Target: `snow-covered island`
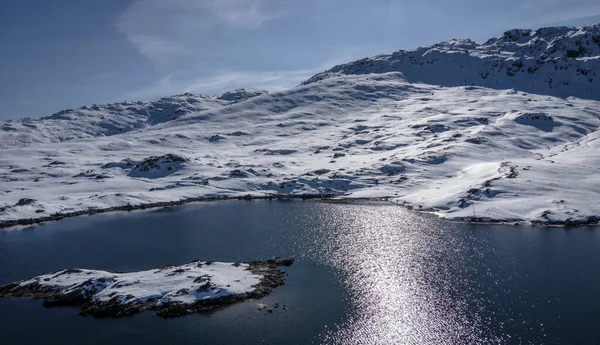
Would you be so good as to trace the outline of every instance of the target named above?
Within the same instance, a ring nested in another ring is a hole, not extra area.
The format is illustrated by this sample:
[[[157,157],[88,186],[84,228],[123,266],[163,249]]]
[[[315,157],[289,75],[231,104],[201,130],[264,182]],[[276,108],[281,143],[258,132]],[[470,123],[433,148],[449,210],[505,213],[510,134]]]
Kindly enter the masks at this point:
[[[109,271],[81,269],[67,269],[11,284],[0,286],[0,299],[8,297],[24,297],[44,299],[44,306],[81,305],[81,315],[91,315],[97,317],[116,317],[129,315],[147,310],[155,310],[158,316],[173,317],[193,313],[209,311],[219,307],[252,299],[258,299],[265,296],[284,283],[284,273],[277,267],[293,265],[294,260],[289,258],[241,263],[231,263],[195,261],[181,266],[168,266],[140,272],[120,273]]]
[[[532,30],[511,30],[482,44],[459,39],[419,48],[380,55],[338,66],[314,76],[295,88],[272,93],[243,89],[216,96],[184,94],[149,102],[125,102],[66,110],[39,120],[3,121],[0,126],[0,227],[58,219],[69,215],[167,205],[196,200],[227,197],[336,196],[343,198],[383,198],[420,210],[428,210],[442,217],[458,220],[528,222],[546,224],[597,224],[600,214],[600,48],[600,23],[585,27],[555,27]]]

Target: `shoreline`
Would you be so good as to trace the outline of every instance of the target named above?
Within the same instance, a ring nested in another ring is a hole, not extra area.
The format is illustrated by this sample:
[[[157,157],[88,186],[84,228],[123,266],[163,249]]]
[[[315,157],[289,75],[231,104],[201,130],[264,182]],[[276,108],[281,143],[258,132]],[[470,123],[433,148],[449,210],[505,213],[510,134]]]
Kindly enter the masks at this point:
[[[59,221],[63,219],[72,218],[87,215],[101,214],[113,212],[142,210],[176,206],[197,202],[207,202],[237,200],[241,201],[262,200],[311,200],[318,199],[323,202],[334,203],[351,203],[369,201],[387,202],[416,212],[432,214],[437,209],[418,209],[410,205],[395,203],[388,200],[392,197],[360,198],[345,198],[337,194],[316,194],[294,195],[276,195],[254,196],[249,194],[242,196],[221,196],[199,197],[187,198],[173,201],[150,203],[135,205],[130,204],[99,209],[77,211],[66,213],[57,213],[47,216],[36,218],[25,218],[13,220],[0,221],[0,230],[7,229],[13,227],[39,225],[48,222]],[[527,225],[535,227],[561,227],[568,228],[588,226],[600,226],[600,216],[588,216],[586,220],[576,220],[568,219],[564,221],[542,220],[534,220],[530,221],[524,220],[492,219],[486,220],[486,217],[479,217],[468,219],[446,218],[433,214],[437,217],[448,221],[474,224],[497,225],[509,225],[520,226]]]
[[[300,199],[304,200],[309,199],[330,198],[336,195],[311,194],[298,196],[292,195],[264,196],[252,196],[248,195],[242,196],[223,196],[201,197],[187,198],[173,201],[150,203],[135,205],[131,204],[91,210],[83,210],[65,213],[57,213],[47,216],[35,218],[25,218],[13,220],[0,221],[0,229],[4,229],[19,226],[37,225],[47,222],[58,221],[63,219],[81,216],[107,213],[111,212],[144,210],[158,208],[184,205],[189,203],[198,202],[224,201],[231,200],[249,201],[252,200],[273,200]]]

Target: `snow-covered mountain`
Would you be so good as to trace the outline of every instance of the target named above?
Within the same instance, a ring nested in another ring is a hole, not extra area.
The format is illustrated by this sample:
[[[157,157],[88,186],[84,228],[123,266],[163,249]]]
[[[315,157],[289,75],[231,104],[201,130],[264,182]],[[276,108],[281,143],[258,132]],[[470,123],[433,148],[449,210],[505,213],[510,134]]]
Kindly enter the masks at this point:
[[[28,119],[1,123],[2,129],[0,148],[18,144],[25,145],[36,142],[41,143],[102,136],[110,136],[148,127],[175,119],[186,114],[214,109],[223,106],[238,102],[266,93],[267,91],[247,89],[239,89],[221,95],[213,96],[187,93],[164,98],[154,101],[128,101],[102,105],[85,106],[80,108],[64,110],[50,116],[35,120]]]
[[[336,66],[307,80],[304,84],[314,83],[335,76],[395,72],[400,72],[407,81],[447,86],[458,86],[475,85],[498,89],[512,88],[525,92],[564,97],[570,96],[591,99],[600,100],[600,59],[600,23],[581,28],[567,27],[554,27],[531,30],[516,29],[507,31],[500,37],[491,39],[482,45],[467,39],[456,39],[433,45],[410,50],[401,50],[388,55],[380,55]]]
[[[486,220],[597,223],[600,209],[600,85],[595,77],[600,59],[600,24],[579,28],[545,28],[534,31],[512,30],[481,45],[465,40],[455,40],[428,47],[382,55],[339,66],[315,76],[293,89],[271,93],[240,90],[215,97],[183,95],[160,99],[156,102],[124,103],[71,110],[38,120],[5,122],[0,125],[0,221],[48,217],[52,215],[214,196],[338,195],[345,197],[387,197],[393,201],[455,219],[481,218]]]

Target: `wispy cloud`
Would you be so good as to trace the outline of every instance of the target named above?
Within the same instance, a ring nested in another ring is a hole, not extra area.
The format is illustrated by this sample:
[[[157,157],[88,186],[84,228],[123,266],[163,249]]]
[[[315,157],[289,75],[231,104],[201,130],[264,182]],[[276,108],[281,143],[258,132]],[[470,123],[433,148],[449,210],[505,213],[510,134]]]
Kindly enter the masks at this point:
[[[131,32],[128,36],[128,39],[136,46],[141,54],[155,61],[163,61],[167,58],[174,55],[188,55],[192,53],[191,49],[184,45],[173,41],[168,41],[167,39],[157,36],[153,36],[145,34]]]
[[[178,94],[186,92],[209,94],[221,93],[226,91],[244,87],[274,91],[288,88],[297,84],[314,74],[312,70],[268,71],[270,72],[250,71],[242,71],[222,70],[211,76],[204,77],[188,80],[177,79],[174,74],[170,74],[160,79],[151,86],[132,92],[127,95],[127,99],[148,99],[162,96]]]
[[[118,73],[115,71],[107,71],[107,72],[96,74],[89,77],[84,81],[86,81],[90,82],[102,80],[105,80],[115,76]]]
[[[279,16],[285,12],[283,5],[287,5],[287,1],[261,0],[208,0],[199,3],[199,6],[211,14],[222,23],[231,26],[241,28],[254,28],[260,26],[267,21]]]
[[[520,3],[514,11],[515,14],[531,23],[530,26],[534,28],[541,25],[549,25],[568,24],[575,21],[578,26],[580,21],[589,17],[592,22],[594,18],[600,15],[600,4],[595,0],[581,0],[575,2],[571,0],[527,0]]]
[[[177,73],[172,73],[158,80],[153,84],[147,87],[137,90],[126,95],[126,99],[150,99],[158,97],[184,93],[186,92],[208,94],[215,94],[233,90],[239,88],[247,88],[262,89],[270,91],[275,91],[289,88],[297,85],[315,74],[323,71],[337,64],[349,61],[352,57],[345,55],[340,55],[312,68],[293,70],[267,71],[255,71],[221,70],[212,75],[193,79],[178,78]]]
[[[201,43],[202,39],[211,35],[217,30],[249,30],[258,28],[268,21],[284,14],[289,2],[282,0],[136,0],[118,18],[116,24],[117,29],[136,47],[140,53],[155,62],[160,63],[164,62],[170,58],[185,55],[189,55],[202,48]]]
[[[271,91],[292,87],[313,75],[339,63],[349,61],[357,50],[358,44],[352,47],[339,47],[331,44],[318,49],[315,53],[302,52],[281,62],[278,54],[264,54],[270,49],[264,37],[272,37],[285,43],[287,38],[284,34],[269,36],[275,30],[267,26],[269,22],[288,14],[297,7],[290,0],[135,0],[118,19],[116,27],[143,55],[155,63],[155,71],[160,77],[153,83],[124,95],[128,99],[149,99],[187,92],[210,94],[219,93],[242,87],[265,89]],[[246,45],[247,40],[263,37],[256,42],[260,46]],[[308,66],[302,55],[314,57]],[[326,59],[332,55],[335,59]]]

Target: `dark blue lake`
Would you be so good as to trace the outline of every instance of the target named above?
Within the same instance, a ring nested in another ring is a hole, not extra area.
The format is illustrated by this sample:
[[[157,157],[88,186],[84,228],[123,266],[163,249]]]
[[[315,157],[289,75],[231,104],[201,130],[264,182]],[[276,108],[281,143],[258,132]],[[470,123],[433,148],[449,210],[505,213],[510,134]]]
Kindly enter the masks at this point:
[[[78,308],[44,308],[40,300],[10,299],[0,301],[0,333],[4,344],[109,344],[113,343],[182,344],[304,344],[308,343],[379,344],[600,344],[600,228],[574,229],[476,225],[449,222],[385,203],[359,203],[343,204],[312,201],[228,201],[194,204],[155,210],[79,217],[25,229],[0,232],[0,284],[72,267],[134,271],[170,264],[182,264],[193,260],[246,261],[281,256],[294,256],[298,261],[289,269],[286,284],[264,299],[227,307],[210,314],[191,315],[173,319],[162,319],[149,312],[118,319],[100,319],[78,316]],[[257,309],[259,303],[287,305],[268,313]]]

